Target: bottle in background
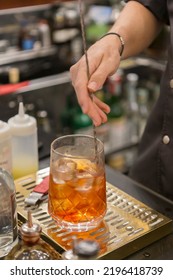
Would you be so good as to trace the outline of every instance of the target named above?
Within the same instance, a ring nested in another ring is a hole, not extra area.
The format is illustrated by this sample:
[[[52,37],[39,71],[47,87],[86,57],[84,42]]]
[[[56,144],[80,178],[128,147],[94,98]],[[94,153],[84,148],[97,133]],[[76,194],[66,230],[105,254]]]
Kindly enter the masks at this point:
[[[107,91],[106,98],[107,98],[106,102],[110,107],[110,112],[108,115],[108,119],[110,126],[110,145],[111,149],[113,149],[121,147],[127,139],[126,134],[126,121],[125,114],[123,106],[122,98],[122,94],[123,86],[122,88],[123,80],[123,72],[119,69],[115,74],[109,77],[108,78],[106,84]]]
[[[32,50],[34,47],[35,40],[35,36],[33,36],[32,31],[30,20],[29,22],[28,19],[22,19],[21,24],[20,22],[21,27],[20,28],[19,39],[18,44],[19,50]]]
[[[38,27],[41,37],[41,41],[42,47],[49,48],[51,45],[51,36],[50,29],[48,23],[46,19],[42,19],[42,21],[41,19],[38,25]]]
[[[16,245],[18,241],[17,222],[16,200],[15,190],[15,186],[12,178],[10,174],[4,169],[0,168],[0,258],[2,258],[8,254],[12,248]]]
[[[128,73],[126,77],[126,85],[127,103],[127,112],[126,112],[128,120],[129,120],[129,136],[132,142],[137,142],[139,139],[139,113],[138,94],[138,89],[137,89],[139,78],[138,74],[134,73]]]
[[[18,114],[8,120],[8,123],[10,127],[12,138],[12,172],[14,179],[28,175],[34,173],[38,171],[38,147],[37,124],[35,118],[24,113],[24,107],[21,101],[19,104],[19,109]]]
[[[0,166],[11,173],[12,171],[12,154],[11,139],[11,135],[10,128],[8,124],[9,123],[4,122],[0,120]]]
[[[19,68],[15,67],[11,67],[9,70],[9,83],[14,84],[18,83],[20,80],[20,73]]]

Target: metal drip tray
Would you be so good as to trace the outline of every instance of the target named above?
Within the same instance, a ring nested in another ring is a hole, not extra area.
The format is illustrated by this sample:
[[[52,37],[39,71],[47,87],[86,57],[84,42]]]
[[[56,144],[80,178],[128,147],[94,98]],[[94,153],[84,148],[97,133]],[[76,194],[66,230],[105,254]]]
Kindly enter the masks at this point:
[[[16,188],[17,208],[20,222],[24,222],[27,217],[27,209],[31,209],[34,222],[39,223],[42,227],[42,238],[50,244],[53,245],[60,254],[65,250],[71,248],[72,241],[74,236],[78,238],[87,238],[94,239],[99,242],[101,249],[98,259],[122,259],[168,234],[172,232],[172,220],[154,210],[107,182],[107,200],[108,208],[107,213],[102,223],[96,228],[87,232],[81,232],[77,233],[63,230],[59,228],[54,220],[49,216],[47,209],[47,199],[38,205],[34,206],[27,206],[24,201],[26,197],[28,197],[33,188],[43,180],[43,178],[49,175],[49,168],[45,169],[41,170],[36,174],[21,178],[15,181]]]

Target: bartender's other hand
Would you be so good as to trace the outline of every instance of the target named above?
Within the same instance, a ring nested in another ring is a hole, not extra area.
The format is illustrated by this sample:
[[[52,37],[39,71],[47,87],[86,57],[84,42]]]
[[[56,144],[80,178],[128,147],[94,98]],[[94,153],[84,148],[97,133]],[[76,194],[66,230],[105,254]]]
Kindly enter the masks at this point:
[[[78,102],[81,107],[82,111],[90,117],[93,121],[94,125],[98,126],[103,123],[107,122],[107,114],[111,111],[108,105],[101,101],[93,94],[93,98],[91,100],[90,94],[95,92],[101,89],[106,80],[108,76],[113,75],[119,66],[120,62],[120,57],[118,47],[116,49],[116,41],[111,37],[113,36],[108,36],[98,41],[88,49],[88,56],[90,72],[90,80],[88,81],[86,64],[86,60],[84,56],[74,65],[70,68],[71,80],[77,96]]]

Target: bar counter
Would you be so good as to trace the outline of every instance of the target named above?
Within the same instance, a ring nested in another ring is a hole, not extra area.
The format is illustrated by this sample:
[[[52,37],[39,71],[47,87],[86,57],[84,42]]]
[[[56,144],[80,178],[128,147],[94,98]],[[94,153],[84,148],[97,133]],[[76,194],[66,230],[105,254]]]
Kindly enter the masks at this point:
[[[155,210],[168,217],[173,220],[173,201],[170,200],[162,196],[140,184],[134,181],[127,176],[113,169],[106,165],[106,180],[111,184],[138,200]],[[155,242],[132,254],[125,258],[128,260],[173,260],[173,233],[169,234]],[[49,166],[49,158],[40,161],[40,169],[44,168]]]

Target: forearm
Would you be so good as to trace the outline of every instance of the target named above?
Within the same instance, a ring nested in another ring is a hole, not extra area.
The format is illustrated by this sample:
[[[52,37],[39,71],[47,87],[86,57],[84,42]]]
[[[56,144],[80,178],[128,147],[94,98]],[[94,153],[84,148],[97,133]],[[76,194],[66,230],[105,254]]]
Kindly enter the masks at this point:
[[[122,58],[126,58],[130,56],[135,55],[139,53],[149,46],[158,34],[161,29],[162,25],[151,12],[138,2],[134,1],[131,1],[126,4],[118,19],[112,27],[110,31],[119,33],[123,38],[125,42],[125,46]]]

